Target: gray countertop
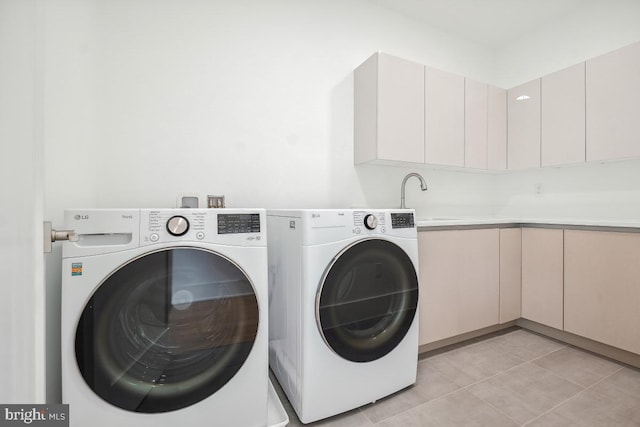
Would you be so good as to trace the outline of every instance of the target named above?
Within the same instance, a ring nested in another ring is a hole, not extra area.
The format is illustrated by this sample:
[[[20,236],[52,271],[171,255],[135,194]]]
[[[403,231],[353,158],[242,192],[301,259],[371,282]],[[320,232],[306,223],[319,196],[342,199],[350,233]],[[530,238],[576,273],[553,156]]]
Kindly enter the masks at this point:
[[[520,225],[566,227],[584,227],[588,228],[593,227],[618,228],[636,228],[640,229],[640,220],[622,219],[551,218],[517,218],[483,217],[455,218],[451,217],[435,217],[431,218],[417,217],[416,222],[418,229],[422,231],[432,228],[438,228],[443,227],[450,228],[454,228],[458,227],[465,228],[480,226],[520,226]]]

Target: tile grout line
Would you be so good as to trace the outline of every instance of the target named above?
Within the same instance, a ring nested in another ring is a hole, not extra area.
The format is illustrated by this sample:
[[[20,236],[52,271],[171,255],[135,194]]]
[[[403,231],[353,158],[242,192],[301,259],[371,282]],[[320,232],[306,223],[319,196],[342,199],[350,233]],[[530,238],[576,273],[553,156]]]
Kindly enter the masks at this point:
[[[382,419],[377,422],[373,422],[366,414],[364,414],[369,422],[371,422],[374,426],[391,419],[399,415],[413,410],[429,403],[437,401],[457,392],[465,389],[454,383],[458,388],[454,390],[448,392],[444,394],[431,399],[393,415]]]
[[[559,348],[551,351],[535,358],[530,360],[532,363],[559,351],[570,347],[564,346],[563,346]]]
[[[450,381],[461,388],[467,388],[507,372],[515,368],[523,365],[527,363],[533,363],[534,361],[547,356],[553,353],[569,347],[565,345],[561,345],[561,347],[539,356],[533,359],[525,360],[511,352],[508,353],[523,362],[506,369],[495,373],[472,383],[462,386],[457,383],[444,372],[433,365],[431,367],[435,369]],[[492,341],[503,336],[497,336],[484,341],[477,342],[452,351],[453,352],[463,349],[470,348],[479,344]],[[448,355],[450,353],[444,353],[434,357],[434,359],[443,357]],[[423,362],[427,362],[431,359],[424,359]],[[580,387],[584,386],[579,385]],[[541,367],[542,369],[546,369]],[[558,375],[554,373],[554,375]]]
[[[470,393],[475,397],[485,404],[492,408],[496,411],[510,420],[516,425],[521,426],[521,424],[516,420],[495,406],[491,403],[477,396],[470,391],[467,391]]]
[[[595,382],[589,386],[585,387],[580,391],[574,395],[568,398],[546,411],[525,423],[523,427],[527,425],[549,413],[553,411],[559,407],[583,394],[609,378],[616,373],[624,368],[620,365],[619,369]],[[572,381],[568,380],[572,383],[578,385]]]
[[[614,371],[610,374],[609,374],[598,380],[594,383],[588,386],[585,386],[576,382],[571,379],[559,374],[552,371],[543,366],[534,363],[535,365],[548,372],[562,379],[582,388],[585,390],[599,383],[613,375],[625,367],[616,363],[619,368]],[[547,356],[551,354],[564,349],[563,348],[547,354]],[[542,356],[542,357],[535,359],[531,361],[532,363],[546,356]],[[584,353],[582,350],[573,348],[574,350]],[[592,356],[601,359],[603,358],[596,356]],[[573,349],[568,346],[564,348]]]
[[[525,365],[531,362],[524,361],[523,362],[504,370],[474,382],[460,388],[462,388],[467,389],[481,383],[507,373],[510,371]],[[466,390],[468,391],[473,394],[470,390]]]
[[[517,365],[471,384],[462,387],[467,391],[483,402],[514,422],[517,425],[523,426],[533,421],[561,405],[567,401],[572,399],[579,395],[589,388],[602,381],[622,369],[622,367],[611,374],[605,377],[588,387],[578,384],[534,363],[535,361],[557,352],[569,347],[563,346],[559,348]],[[470,390],[468,388],[503,374],[507,374],[508,372],[527,364],[530,364],[545,371],[554,376],[569,382],[581,388],[576,394],[568,398],[546,411],[540,414],[523,424],[521,424],[499,408],[495,406],[490,402],[478,396]]]

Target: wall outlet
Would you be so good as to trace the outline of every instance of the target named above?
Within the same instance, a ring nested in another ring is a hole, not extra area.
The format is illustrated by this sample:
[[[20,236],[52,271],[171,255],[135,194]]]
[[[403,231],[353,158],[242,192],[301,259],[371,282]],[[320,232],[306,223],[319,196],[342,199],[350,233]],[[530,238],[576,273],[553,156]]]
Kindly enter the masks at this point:
[[[534,184],[534,196],[537,197],[542,197],[543,193],[543,187],[542,183],[538,183]]]

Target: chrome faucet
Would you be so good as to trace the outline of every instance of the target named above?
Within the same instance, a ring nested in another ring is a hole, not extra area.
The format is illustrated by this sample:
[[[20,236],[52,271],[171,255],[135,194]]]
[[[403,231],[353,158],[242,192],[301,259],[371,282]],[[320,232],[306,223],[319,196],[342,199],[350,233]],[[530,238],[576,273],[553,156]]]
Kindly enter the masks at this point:
[[[405,201],[405,189],[406,183],[409,178],[414,177],[418,178],[420,181],[420,187],[422,191],[426,191],[427,189],[427,185],[424,179],[420,174],[416,173],[408,173],[404,178],[401,185],[401,204],[400,208],[402,209],[406,208]]]

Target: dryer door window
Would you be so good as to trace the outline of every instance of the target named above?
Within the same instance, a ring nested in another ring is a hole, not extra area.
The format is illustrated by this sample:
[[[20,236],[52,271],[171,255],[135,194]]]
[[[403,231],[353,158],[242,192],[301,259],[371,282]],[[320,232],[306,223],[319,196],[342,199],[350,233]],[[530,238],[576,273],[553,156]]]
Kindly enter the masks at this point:
[[[103,399],[113,405],[129,411],[147,413],[161,413],[184,408],[202,400],[218,391],[239,371],[251,352],[258,331],[259,307],[252,283],[243,271],[228,259],[214,252],[192,248],[173,248],[146,254],[122,266],[102,283],[85,306],[76,331],[75,350],[78,367],[88,386]]]
[[[335,353],[348,360],[356,362],[368,362],[383,357],[395,348],[404,338],[414,319],[418,301],[418,278],[412,262],[405,252],[399,246],[387,241],[378,239],[361,241],[349,247],[340,254],[328,268],[323,279],[317,299],[317,316],[320,330],[325,341]]]

